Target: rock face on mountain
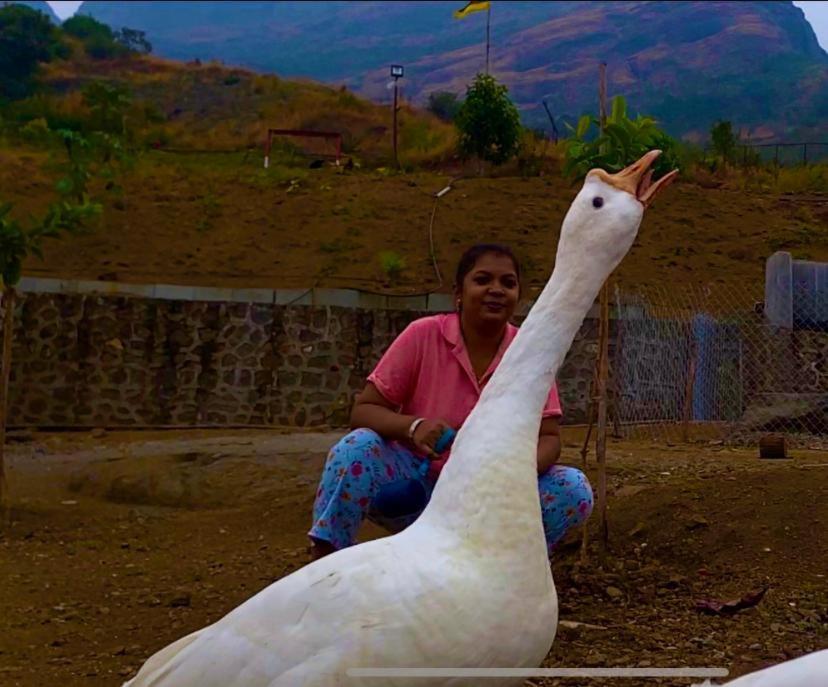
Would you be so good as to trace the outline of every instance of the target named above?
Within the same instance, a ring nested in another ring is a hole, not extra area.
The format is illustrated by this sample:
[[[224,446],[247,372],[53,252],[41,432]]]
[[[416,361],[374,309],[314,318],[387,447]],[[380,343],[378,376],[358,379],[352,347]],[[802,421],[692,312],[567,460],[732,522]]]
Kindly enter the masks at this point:
[[[673,134],[702,135],[716,118],[728,118],[757,138],[787,138],[815,133],[828,113],[828,59],[801,10],[789,2],[493,2],[491,22],[491,72],[508,85],[528,124],[543,126],[547,116],[540,102],[545,99],[556,116],[574,117],[595,109],[599,61],[607,62],[609,95],[624,94],[634,109],[656,115]],[[80,9],[117,28],[124,26],[145,30],[159,55],[185,59],[214,59],[276,73],[347,84],[358,92],[379,100],[387,99],[388,64],[405,64],[404,95],[421,103],[433,91],[446,90],[462,94],[473,75],[484,69],[486,14],[479,12],[457,21],[451,15],[463,2],[126,2],[89,0]]]

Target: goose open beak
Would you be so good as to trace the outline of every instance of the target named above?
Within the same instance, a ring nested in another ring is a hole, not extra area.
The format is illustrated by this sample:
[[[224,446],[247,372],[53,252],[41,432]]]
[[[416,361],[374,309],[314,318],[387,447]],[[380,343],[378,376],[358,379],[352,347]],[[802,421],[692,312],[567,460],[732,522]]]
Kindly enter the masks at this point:
[[[658,193],[669,185],[678,176],[678,170],[673,170],[653,183],[652,178],[653,172],[651,167],[662,151],[658,150],[651,150],[634,163],[614,174],[610,174],[602,170],[594,170],[589,174],[595,174],[607,183],[631,194],[647,208]]]

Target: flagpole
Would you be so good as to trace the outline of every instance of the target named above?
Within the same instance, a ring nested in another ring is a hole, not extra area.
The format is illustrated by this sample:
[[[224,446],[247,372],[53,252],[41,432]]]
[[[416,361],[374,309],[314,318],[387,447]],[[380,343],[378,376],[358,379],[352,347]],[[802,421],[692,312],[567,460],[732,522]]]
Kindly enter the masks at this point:
[[[487,15],[486,38],[486,75],[489,75],[489,64],[490,42],[490,28],[491,6],[491,2],[490,2],[487,9]]]

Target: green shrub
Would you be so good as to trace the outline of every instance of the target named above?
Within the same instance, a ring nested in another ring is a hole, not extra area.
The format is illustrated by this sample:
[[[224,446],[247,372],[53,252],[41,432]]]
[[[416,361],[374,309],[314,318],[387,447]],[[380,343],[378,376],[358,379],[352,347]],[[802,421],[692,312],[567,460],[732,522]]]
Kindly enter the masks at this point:
[[[106,59],[123,56],[129,53],[129,49],[116,39],[116,35],[109,26],[88,15],[76,14],[63,23],[62,28],[65,33],[79,39],[82,43],[87,54],[94,59]]]
[[[659,129],[654,118],[639,115],[634,119],[628,118],[625,98],[617,95],[612,102],[612,109],[603,131],[593,134],[592,127],[600,128],[600,121],[589,115],[584,115],[579,121],[572,138],[567,142],[564,169],[564,175],[583,178],[590,169],[601,168],[611,173],[619,171],[637,160],[648,151],[656,148],[664,151],[653,166],[655,177],[680,167],[679,143]]]
[[[68,55],[68,48],[61,40],[59,31],[45,14],[20,4],[0,5],[0,101],[24,98],[33,92],[36,73],[40,62],[46,62]]]
[[[427,106],[427,110],[431,112],[443,121],[452,122],[458,113],[462,104],[457,95],[453,93],[444,91],[437,91],[429,94]]]

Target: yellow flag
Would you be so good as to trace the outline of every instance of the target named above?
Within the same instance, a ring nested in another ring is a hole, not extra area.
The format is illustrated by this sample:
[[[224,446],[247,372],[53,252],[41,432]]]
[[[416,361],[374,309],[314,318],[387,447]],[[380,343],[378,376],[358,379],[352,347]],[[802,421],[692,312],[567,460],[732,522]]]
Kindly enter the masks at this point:
[[[453,13],[453,17],[457,19],[461,19],[474,12],[487,10],[490,8],[490,4],[489,0],[478,1],[474,0],[470,0],[465,7]]]

